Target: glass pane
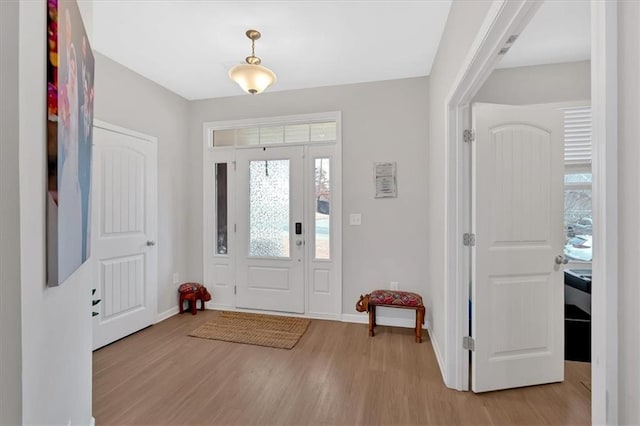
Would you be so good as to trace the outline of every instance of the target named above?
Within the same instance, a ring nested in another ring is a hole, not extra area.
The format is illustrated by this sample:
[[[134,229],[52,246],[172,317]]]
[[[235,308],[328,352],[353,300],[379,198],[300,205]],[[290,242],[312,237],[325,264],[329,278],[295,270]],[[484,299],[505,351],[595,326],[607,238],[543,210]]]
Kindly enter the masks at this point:
[[[577,189],[565,188],[565,205],[564,222],[567,240],[564,251],[566,256],[570,259],[576,261],[592,261],[592,189]]]
[[[574,173],[570,174],[566,174],[565,177],[565,184],[579,184],[592,183],[592,174],[590,173]]]
[[[236,130],[217,130],[213,132],[213,147],[230,146],[234,146],[235,142],[235,136]]]
[[[308,142],[310,136],[309,131],[309,124],[299,124],[297,125],[291,125],[285,126],[285,143],[301,143]]]
[[[330,158],[315,158],[315,197],[316,201],[315,222],[315,257],[319,259],[330,259],[330,199]]]
[[[247,145],[259,145],[260,141],[259,134],[259,128],[243,128],[235,130],[237,134],[236,139],[236,145],[246,146]]]
[[[249,256],[268,257],[289,257],[289,241],[290,183],[290,169],[289,160],[261,160],[250,162],[249,201],[250,214],[249,235]]]
[[[283,126],[276,126],[272,127],[264,127],[260,128],[260,145],[280,144],[284,143],[284,130]]]
[[[216,254],[227,254],[227,172],[227,163],[215,163],[215,172],[216,180],[215,184],[216,202]]]
[[[324,141],[332,141],[336,140],[337,127],[336,122],[327,122],[323,123],[314,123],[310,125],[311,141],[315,142]]]
[[[214,137],[214,141],[213,143],[214,147],[229,146],[234,146],[259,145],[259,128],[242,128],[240,129],[217,130],[213,132]]]

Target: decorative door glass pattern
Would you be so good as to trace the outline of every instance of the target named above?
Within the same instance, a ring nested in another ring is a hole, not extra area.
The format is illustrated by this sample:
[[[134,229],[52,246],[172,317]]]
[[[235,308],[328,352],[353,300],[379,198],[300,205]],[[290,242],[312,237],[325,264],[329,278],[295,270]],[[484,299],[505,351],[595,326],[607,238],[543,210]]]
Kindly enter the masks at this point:
[[[290,160],[258,160],[250,161],[249,170],[249,257],[290,257],[289,217],[290,213]]]

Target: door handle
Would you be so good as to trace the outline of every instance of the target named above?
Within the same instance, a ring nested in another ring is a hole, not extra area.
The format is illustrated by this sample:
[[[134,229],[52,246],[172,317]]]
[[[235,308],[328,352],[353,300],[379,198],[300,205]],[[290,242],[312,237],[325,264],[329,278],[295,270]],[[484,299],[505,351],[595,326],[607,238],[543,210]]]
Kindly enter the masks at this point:
[[[296,246],[301,246],[303,245],[303,241],[299,239],[297,240],[296,241]]]
[[[565,266],[568,262],[568,258],[562,255],[557,255],[555,259],[555,263],[558,265],[565,264]]]
[[[152,240],[150,240],[146,242],[146,245],[150,247],[153,246],[157,245],[156,244],[156,242]]]

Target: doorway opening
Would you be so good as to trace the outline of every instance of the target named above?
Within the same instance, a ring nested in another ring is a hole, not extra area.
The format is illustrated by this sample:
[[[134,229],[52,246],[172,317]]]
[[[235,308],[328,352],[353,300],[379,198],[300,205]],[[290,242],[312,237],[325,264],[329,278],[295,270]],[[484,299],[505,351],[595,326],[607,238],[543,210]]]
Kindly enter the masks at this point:
[[[214,290],[214,299],[209,304],[210,308],[291,313],[314,318],[340,319],[341,295],[341,159],[340,113],[317,114],[222,122],[205,123],[204,166],[204,280]]]
[[[462,346],[463,338],[469,330],[468,296],[469,292],[468,270],[472,262],[471,249],[462,246],[460,235],[469,231],[472,215],[469,211],[472,202],[468,197],[471,185],[468,174],[469,155],[464,144],[464,130],[469,130],[470,116],[470,104],[495,67],[500,52],[508,49],[536,13],[540,2],[513,2],[495,3],[490,11],[479,35],[449,98],[447,119],[449,124],[449,143],[447,151],[449,170],[447,176],[447,210],[452,220],[447,227],[447,276],[457,284],[444,295],[449,309],[447,320],[450,324],[448,334],[446,378],[449,385],[460,390],[467,390],[469,375],[468,353]],[[593,291],[593,323],[592,356],[598,360],[592,368],[592,420],[597,423],[609,422],[616,411],[617,399],[616,390],[607,385],[615,375],[616,346],[610,343],[615,340],[615,312],[606,307],[615,302],[616,288],[616,251],[606,252],[607,242],[616,237],[615,220],[617,213],[615,202],[615,163],[616,141],[615,134],[616,100],[609,88],[616,86],[615,61],[605,59],[615,51],[616,4],[592,2],[591,7],[591,95],[594,114],[593,127],[593,231],[596,250],[593,260],[593,279],[603,284]]]

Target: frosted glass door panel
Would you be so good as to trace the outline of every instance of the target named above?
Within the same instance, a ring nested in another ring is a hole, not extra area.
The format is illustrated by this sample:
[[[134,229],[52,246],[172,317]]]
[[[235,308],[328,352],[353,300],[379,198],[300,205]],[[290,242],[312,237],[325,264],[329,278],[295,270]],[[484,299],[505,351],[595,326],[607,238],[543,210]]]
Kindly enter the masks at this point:
[[[249,170],[249,257],[290,257],[290,237],[289,233],[290,213],[290,160],[266,160],[250,161]]]

